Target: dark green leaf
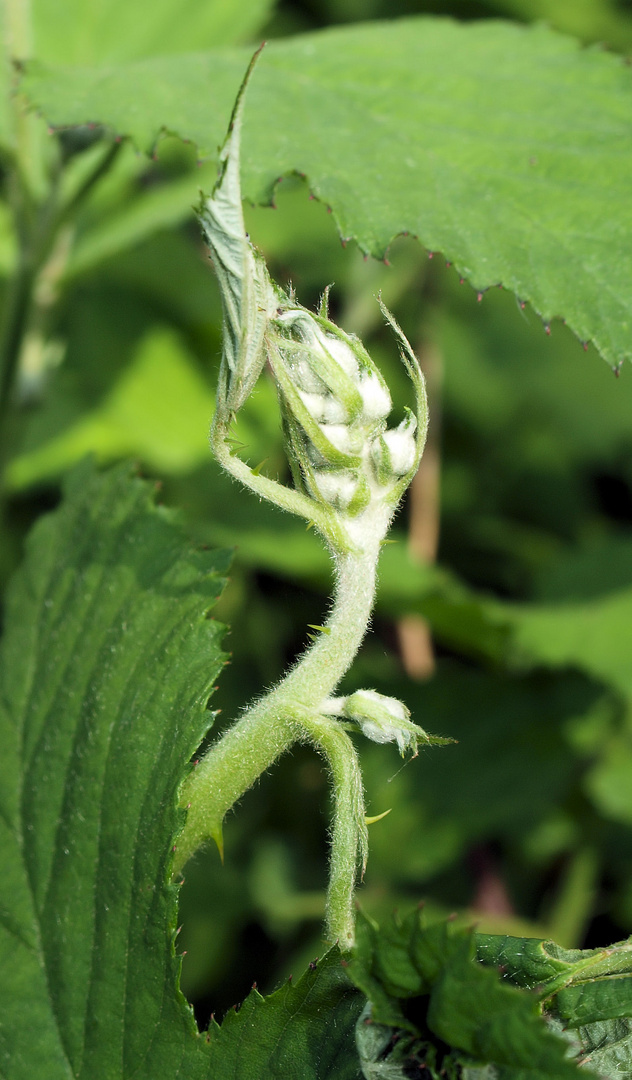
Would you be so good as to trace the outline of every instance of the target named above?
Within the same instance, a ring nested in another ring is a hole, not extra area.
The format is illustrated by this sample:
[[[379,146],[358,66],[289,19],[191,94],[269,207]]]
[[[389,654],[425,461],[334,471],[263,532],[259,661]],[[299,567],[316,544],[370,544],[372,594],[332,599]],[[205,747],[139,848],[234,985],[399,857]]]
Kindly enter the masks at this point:
[[[583,1026],[579,1030],[583,1048],[582,1063],[600,1076],[614,1080],[628,1080],[632,1075],[632,1021],[629,1017],[621,1019],[602,1021]]]
[[[177,888],[170,884],[171,846],[179,824],[176,795],[188,759],[209,727],[208,696],[224,660],[219,646],[224,628],[206,617],[222,588],[227,555],[189,551],[170,512],[152,506],[152,490],[123,467],[101,477],[84,466],[73,475],[62,508],[40,521],[29,541],[26,561],[9,592],[1,673],[2,756],[0,769],[2,866],[0,948],[6,977],[0,982],[1,1072],[9,1080],[65,1077],[174,1077],[182,1067],[189,1075],[204,1076],[205,1052],[188,1007],[177,991],[179,963],[174,947]]]
[[[476,962],[474,937],[471,931],[448,921],[425,927],[423,913],[416,912],[402,920],[395,919],[380,930],[361,931],[349,970],[351,977],[368,995],[373,1007],[372,1014],[377,1023],[417,1034],[425,1046],[418,1046],[419,1054],[431,1055],[433,1061],[443,1055],[442,1076],[464,1061],[508,1070],[506,1076],[577,1077],[576,1065],[567,1058],[567,1044],[548,1029],[540,1013],[536,996],[500,980],[497,973]],[[408,1038],[408,1044],[413,1051],[416,1042]]]
[[[560,1023],[567,1034],[576,1040],[578,1059],[581,1064],[608,1078],[629,1078],[632,1074],[632,997],[632,950],[628,940],[604,949],[583,950],[563,950],[552,942],[477,934],[475,938],[477,954],[485,965],[499,966],[505,978],[520,986],[537,986],[540,998],[546,1000],[552,1026],[559,1029]]]
[[[265,999],[254,988],[238,1011],[228,1013],[220,1027],[213,1023],[208,1035],[210,1054],[209,1077],[217,1080],[360,1080],[359,1062],[354,1039],[355,1024],[366,1001],[345,975],[338,948],[334,947],[318,963],[314,963],[296,984],[287,983]]]

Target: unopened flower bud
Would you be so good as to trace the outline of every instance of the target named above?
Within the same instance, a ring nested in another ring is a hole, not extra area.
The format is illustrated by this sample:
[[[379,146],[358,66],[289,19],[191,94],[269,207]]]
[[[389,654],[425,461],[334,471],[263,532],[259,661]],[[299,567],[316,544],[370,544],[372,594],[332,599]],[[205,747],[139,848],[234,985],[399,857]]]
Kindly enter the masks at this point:
[[[370,491],[365,481],[360,477],[349,470],[332,470],[312,471],[310,478],[310,484],[313,494],[338,510],[351,514],[356,513],[365,508],[370,499]]]
[[[410,721],[410,712],[402,702],[372,690],[361,690],[348,697],[344,702],[342,714],[357,723],[365,736],[376,743],[395,742],[402,756],[408,748],[416,752],[418,741],[428,742],[429,738],[422,729]]]
[[[350,419],[343,403],[338,400],[330,393],[310,393],[300,390],[300,397],[314,419],[320,422],[330,424],[340,424],[345,423]]]
[[[266,498],[315,522],[337,551],[379,546],[399,501],[414,472],[422,452],[427,422],[424,382],[419,365],[403,333],[380,300],[381,310],[400,341],[400,352],[415,391],[418,426],[411,415],[396,430],[388,431],[385,423],[393,405],[387,384],[359,339],[336,326],[328,317],[328,294],[326,289],[318,314],[308,311],[270,280],[263,258],[251,245],[244,229],[239,178],[239,147],[245,82],[238,97],[226,142],[221,151],[221,170],[212,196],[203,203],[201,217],[221,287],[224,313],[224,346],[211,441],[217,457],[229,471]],[[256,473],[232,447],[231,426],[267,364],[278,389],[285,448],[294,488]]]
[[[363,404],[362,412],[364,420],[378,420],[385,419],[389,414],[392,408],[392,401],[390,393],[383,379],[374,373],[362,375],[359,386]]]
[[[371,452],[380,484],[387,484],[392,483],[393,479],[403,476],[410,472],[415,463],[417,452],[417,446],[415,435],[417,425],[416,418],[410,413],[406,418],[397,428],[384,432],[372,443]]]

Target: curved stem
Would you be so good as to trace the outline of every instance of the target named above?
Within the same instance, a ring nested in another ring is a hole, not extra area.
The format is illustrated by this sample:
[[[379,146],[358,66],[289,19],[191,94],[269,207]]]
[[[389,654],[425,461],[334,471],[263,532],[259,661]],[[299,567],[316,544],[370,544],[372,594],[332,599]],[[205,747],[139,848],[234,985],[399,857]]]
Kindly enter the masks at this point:
[[[181,805],[187,809],[186,823],[177,841],[173,872],[178,874],[192,855],[209,839],[215,840],[223,859],[222,823],[227,812],[256,781],[300,736],[300,730],[292,714],[284,713],[275,701],[273,692],[253,707],[220,738],[194,767],[184,783],[181,792]]]
[[[260,474],[256,474],[244,461],[232,453],[227,442],[229,435],[229,425],[224,418],[220,418],[220,410],[218,406],[211,431],[211,447],[217,460],[227,472],[260,497],[264,498],[280,508],[312,522],[329,544],[339,551],[354,551],[353,544],[340,523],[338,515],[322,505],[309,498],[301,492]]]
[[[338,724],[325,717],[317,717],[305,722],[305,727],[311,734],[313,742],[327,760],[333,783],[334,811],[331,832],[330,870],[326,910],[326,934],[331,941],[337,941],[342,950],[350,949],[355,942],[354,894],[359,862],[363,875],[368,852],[368,834],[365,820],[364,797],[360,764],[351,739]]]
[[[336,580],[333,608],[321,635],[303,655],[281,684],[285,696],[304,705],[318,708],[321,702],[333,695],[338,684],[350,666],[365,635],[374,603],[377,575],[377,562],[379,555],[379,540],[358,554],[348,554],[335,556]]]
[[[340,742],[328,736],[325,745],[310,724],[318,718],[320,704],[332,695],[355,656],[366,630],[373,604],[379,548],[377,543],[372,550],[338,557],[334,607],[321,636],[306,651],[282,682],[246,712],[210,749],[189,775],[182,788],[181,804],[188,809],[186,822],[177,844],[173,873],[179,873],[188,859],[211,837],[222,851],[222,822],[227,812],[270,766],[295,742],[307,737],[319,745],[329,761],[334,779],[337,807],[334,834],[342,836],[348,793],[347,776],[339,752]],[[350,743],[335,721],[321,718],[321,723],[336,731]],[[335,893],[342,895],[340,871]],[[353,889],[347,881],[346,887],[350,897]],[[337,843],[342,850],[347,841]]]

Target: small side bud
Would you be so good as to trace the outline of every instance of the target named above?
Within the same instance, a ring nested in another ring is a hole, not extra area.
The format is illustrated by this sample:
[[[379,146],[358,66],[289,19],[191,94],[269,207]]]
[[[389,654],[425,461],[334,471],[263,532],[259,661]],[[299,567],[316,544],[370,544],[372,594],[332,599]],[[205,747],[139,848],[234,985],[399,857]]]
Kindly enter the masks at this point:
[[[402,757],[409,748],[416,754],[418,742],[428,742],[429,738],[424,730],[411,722],[409,709],[400,701],[371,690],[361,690],[348,697],[343,704],[342,715],[358,724],[363,734],[372,741],[379,743],[395,742]]]
[[[417,424],[415,416],[411,412],[397,428],[385,431],[372,445],[371,452],[378,480],[383,486],[392,483],[394,479],[404,476],[412,470],[416,462],[417,446],[415,435]]]

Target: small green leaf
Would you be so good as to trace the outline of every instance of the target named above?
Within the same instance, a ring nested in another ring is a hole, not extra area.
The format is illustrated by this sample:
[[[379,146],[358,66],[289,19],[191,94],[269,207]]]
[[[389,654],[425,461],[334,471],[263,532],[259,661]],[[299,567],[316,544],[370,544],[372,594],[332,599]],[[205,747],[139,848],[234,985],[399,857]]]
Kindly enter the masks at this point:
[[[568,1036],[575,1039],[577,1056],[580,1064],[606,1078],[629,1078],[632,1073],[632,946],[628,940],[603,949],[585,950],[564,950],[552,942],[477,934],[475,938],[478,958],[486,965],[500,965],[505,978],[518,985],[538,985],[538,996],[546,1002],[552,1028],[562,1027]]]
[[[613,977],[611,978],[594,980],[560,990],[555,999],[557,1013],[564,1019],[572,1022],[574,1026],[589,1024],[597,1021],[628,1017],[632,1018],[632,977]]]
[[[543,1020],[536,995],[501,980],[497,972],[482,966],[476,959],[476,939],[471,931],[448,921],[425,926],[422,912],[416,911],[403,920],[393,919],[379,930],[364,920],[360,921],[357,945],[349,969],[352,980],[367,994],[372,1005],[372,1018],[379,1024],[399,1029],[411,1054],[432,1065],[438,1075],[456,1075],[456,1066],[492,1067],[505,1077],[552,1077],[569,1079],[578,1075],[576,1066],[567,1056],[568,1045],[548,1028]]]
[[[583,1044],[582,1064],[599,1076],[613,1080],[629,1080],[632,1075],[632,1019],[627,1018],[592,1023],[582,1027],[578,1030]]]

